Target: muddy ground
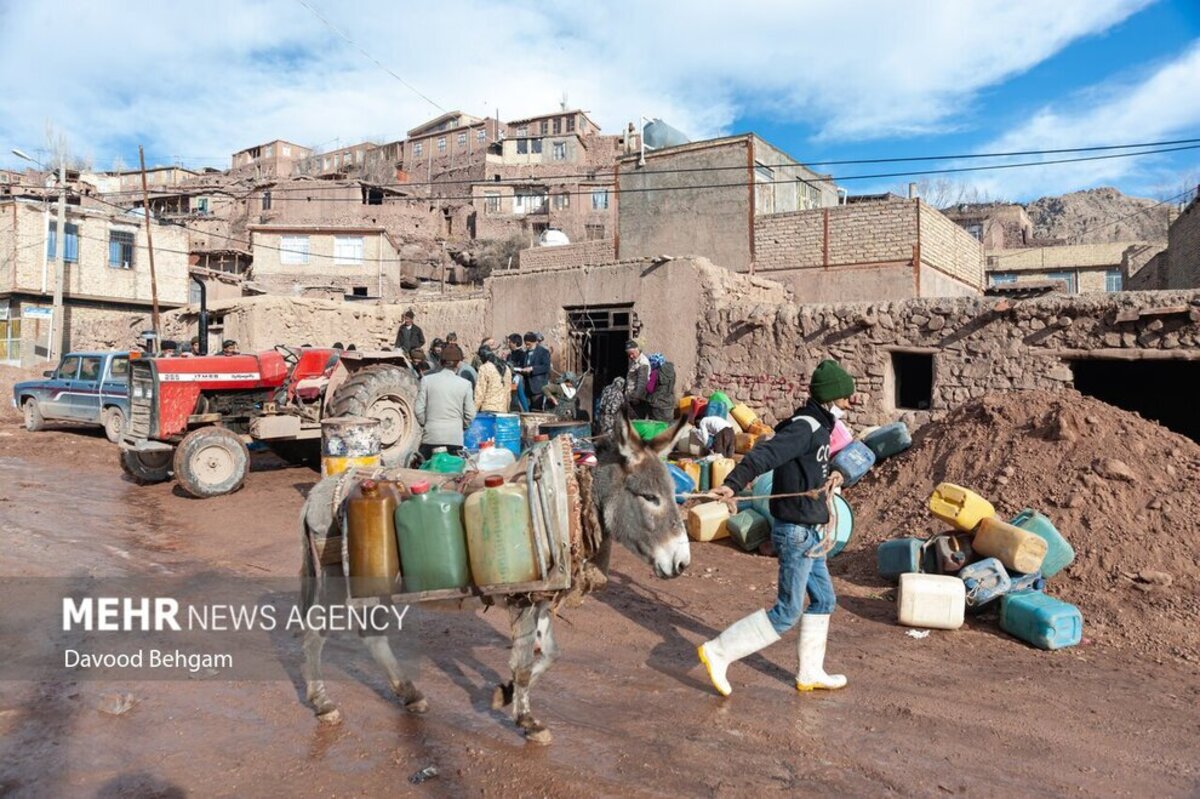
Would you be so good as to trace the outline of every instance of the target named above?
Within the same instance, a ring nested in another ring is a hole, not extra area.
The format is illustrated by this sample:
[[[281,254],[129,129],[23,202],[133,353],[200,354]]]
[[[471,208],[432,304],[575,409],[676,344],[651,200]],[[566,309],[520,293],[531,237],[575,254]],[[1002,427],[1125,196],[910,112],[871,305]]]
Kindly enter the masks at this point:
[[[1196,796],[1200,788],[1200,680],[1189,663],[1144,661],[1096,642],[1054,654],[1034,650],[999,632],[991,619],[915,641],[895,622],[887,585],[837,576],[841,604],[832,627],[828,668],[847,673],[850,685],[840,693],[800,696],[790,687],[796,661],[794,634],[730,670],[736,694],[724,700],[713,693],[695,659],[694,646],[772,597],[776,562],[711,543],[693,546],[693,568],[680,580],[660,581],[624,550],[616,554],[613,583],[558,625],[562,657],[537,688],[534,708],[556,735],[551,747],[527,746],[505,717],[488,707],[492,688],[507,672],[506,620],[502,612],[445,614],[419,633],[425,653],[420,683],[433,705],[426,717],[406,716],[364,651],[345,668],[355,676],[329,686],[346,719],[340,727],[319,726],[290,681],[0,682],[0,796],[186,796],[945,796]],[[190,573],[213,569],[246,575],[294,576],[300,562],[293,519],[315,474],[262,459],[241,493],[202,502],[178,496],[169,484],[139,488],[122,478],[114,447],[96,433],[64,429],[29,435],[11,415],[0,421],[0,524],[4,537],[0,575]],[[854,560],[874,556],[853,546],[831,565],[836,576],[855,572]],[[432,764],[441,776],[413,786],[409,775]],[[114,716],[112,702],[123,693],[133,695],[132,709]]]

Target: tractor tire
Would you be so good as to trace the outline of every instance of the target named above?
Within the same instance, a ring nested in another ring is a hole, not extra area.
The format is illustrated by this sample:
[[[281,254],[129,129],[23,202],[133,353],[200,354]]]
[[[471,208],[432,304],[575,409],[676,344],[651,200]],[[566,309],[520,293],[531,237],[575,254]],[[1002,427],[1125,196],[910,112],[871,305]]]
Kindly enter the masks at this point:
[[[32,432],[37,432],[45,429],[45,420],[35,399],[27,399],[24,403],[22,407],[24,419],[24,425],[27,431]]]
[[[270,451],[290,465],[307,467],[319,471],[321,460],[321,449],[319,440],[289,440],[269,441],[265,442]]]
[[[209,426],[196,429],[186,435],[175,450],[174,471],[178,483],[185,492],[196,498],[207,498],[229,494],[241,488],[249,471],[250,459],[248,448],[238,435],[225,428]]]
[[[119,453],[119,460],[123,471],[138,485],[149,485],[164,482],[170,478],[172,465],[172,451],[137,452],[130,450],[124,450]]]
[[[111,407],[105,410],[102,418],[105,434],[109,441],[115,443],[119,443],[125,428],[125,416],[121,409],[116,407]]]
[[[329,418],[356,416],[380,419],[381,425],[381,454],[384,465],[390,467],[406,467],[421,442],[421,428],[416,419],[415,409],[419,383],[415,375],[399,366],[381,364],[365,367],[351,375],[336,391],[329,405]]]

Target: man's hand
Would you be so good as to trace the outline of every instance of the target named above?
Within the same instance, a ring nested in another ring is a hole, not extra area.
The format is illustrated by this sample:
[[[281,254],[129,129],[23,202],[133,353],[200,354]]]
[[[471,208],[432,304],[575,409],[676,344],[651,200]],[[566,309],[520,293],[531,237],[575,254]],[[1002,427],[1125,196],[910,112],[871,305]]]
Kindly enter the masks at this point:
[[[843,474],[839,471],[833,470],[827,479],[827,483],[831,490],[839,487],[843,485],[845,479]]]
[[[709,495],[713,497],[714,501],[720,501],[725,503],[729,509],[731,514],[737,514],[737,502],[735,498],[735,493],[732,488],[723,485],[709,491]]]

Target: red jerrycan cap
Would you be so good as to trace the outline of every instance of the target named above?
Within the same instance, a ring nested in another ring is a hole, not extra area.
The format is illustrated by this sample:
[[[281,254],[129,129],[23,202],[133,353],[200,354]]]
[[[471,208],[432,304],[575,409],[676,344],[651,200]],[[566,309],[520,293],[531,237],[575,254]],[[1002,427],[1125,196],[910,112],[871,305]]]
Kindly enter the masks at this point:
[[[430,484],[426,481],[418,481],[410,485],[410,492],[415,495],[418,495],[428,493],[430,489]]]
[[[490,488],[494,488],[502,486],[505,481],[503,477],[498,475],[493,475],[485,477],[485,487]]]

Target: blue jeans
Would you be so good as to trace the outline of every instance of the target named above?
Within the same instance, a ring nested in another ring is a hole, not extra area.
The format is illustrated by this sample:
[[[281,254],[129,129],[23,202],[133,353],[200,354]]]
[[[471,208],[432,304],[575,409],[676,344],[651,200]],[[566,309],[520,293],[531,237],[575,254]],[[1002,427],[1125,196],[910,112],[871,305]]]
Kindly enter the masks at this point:
[[[525,394],[526,382],[524,375],[517,375],[515,378],[516,387],[515,396],[517,407],[515,410],[522,412],[528,412],[530,408],[530,403]]]
[[[825,557],[808,557],[807,553],[820,542],[820,534],[815,526],[776,522],[772,530],[771,539],[779,559],[779,573],[777,602],[766,614],[776,632],[781,635],[793,627],[804,612],[804,597],[807,592],[810,602],[807,613],[825,615],[832,614],[837,602]]]

